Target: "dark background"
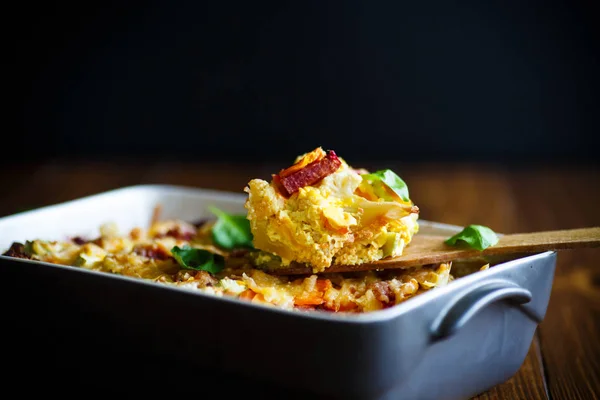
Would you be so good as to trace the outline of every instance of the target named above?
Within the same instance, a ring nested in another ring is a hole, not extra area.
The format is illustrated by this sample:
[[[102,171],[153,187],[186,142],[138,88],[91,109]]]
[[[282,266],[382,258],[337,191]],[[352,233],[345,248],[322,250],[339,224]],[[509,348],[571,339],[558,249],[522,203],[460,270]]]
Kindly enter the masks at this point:
[[[554,1],[385,1],[363,0],[272,2],[231,1],[93,1],[53,4],[22,1],[3,6],[4,54],[9,71],[3,75],[5,100],[1,163],[44,160],[159,160],[285,162],[319,145],[333,149],[357,167],[363,161],[423,162],[462,161],[507,165],[535,163],[597,164],[599,143],[600,67],[598,0]],[[105,337],[88,337],[101,319],[81,308],[79,318],[68,318],[53,311],[74,309],[44,281],[48,294],[32,289],[29,280],[6,279],[14,283],[3,293],[9,320],[9,345],[10,382],[26,381],[20,388],[48,390],[43,379],[61,383],[61,394],[83,384],[95,390],[105,381],[142,383],[150,392],[190,388],[194,395],[215,389],[246,393],[251,383],[229,378],[221,383],[213,372],[203,373],[153,357],[149,360],[110,346]],[[38,206],[97,191],[130,180],[131,172],[122,181],[109,177],[98,184],[53,170],[18,186],[15,181],[29,173],[27,168],[0,190],[6,214],[17,204]],[[515,214],[505,227],[554,227],[551,208],[524,200],[542,198],[534,192],[564,195],[551,174],[541,184],[528,186],[531,174],[521,180],[487,186],[480,181],[464,181],[484,191],[499,187],[521,192],[522,209],[490,205],[490,212]],[[473,207],[483,211],[452,209],[454,219],[487,215],[486,207]],[[436,198],[424,199],[423,210],[432,209],[445,216]],[[39,294],[27,297],[32,304],[15,302],[14,293]],[[64,182],[44,182],[46,177],[72,177]],[[82,177],[103,178],[88,167]],[[420,187],[424,193],[436,186],[428,182]],[[62,337],[53,331],[71,331],[71,337]],[[175,385],[186,378],[196,386]],[[210,182],[199,173],[198,181]]]
[[[59,5],[24,3],[6,14],[15,55],[9,61],[15,70],[4,77],[14,92],[8,117],[17,119],[5,140],[5,159],[67,158],[212,160],[287,161],[319,145],[334,149],[353,164],[363,161],[487,161],[499,163],[543,162],[596,163],[599,140],[600,46],[597,40],[599,15],[596,1],[475,1],[461,2],[343,1],[249,2],[240,0],[213,2],[103,1]]]

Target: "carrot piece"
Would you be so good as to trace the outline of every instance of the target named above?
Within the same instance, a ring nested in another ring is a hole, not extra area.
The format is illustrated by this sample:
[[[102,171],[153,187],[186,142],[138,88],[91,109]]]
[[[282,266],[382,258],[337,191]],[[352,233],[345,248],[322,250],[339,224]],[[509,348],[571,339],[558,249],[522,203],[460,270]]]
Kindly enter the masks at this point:
[[[332,288],[332,284],[331,280],[327,279],[318,279],[316,283],[316,287],[320,292],[324,292],[323,293]]]
[[[347,303],[340,304],[339,309],[336,311],[345,312],[354,310],[358,308],[358,305],[354,303],[349,302]]]
[[[332,287],[332,282],[328,279],[318,279],[315,285],[315,290],[301,297],[296,297],[294,300],[294,304],[298,306],[315,305],[320,305],[324,303],[324,299],[323,298],[326,291]]]
[[[306,296],[308,297],[295,298],[294,300],[294,304],[298,306],[319,305],[323,303],[323,298],[321,297],[315,296],[311,294],[312,295]]]
[[[265,303],[266,301],[264,297],[261,293],[257,293],[252,299],[251,301],[254,303]]]
[[[239,298],[245,300],[252,300],[256,295],[256,293],[250,289],[246,289],[246,290],[241,293],[240,292]]]
[[[316,148],[316,149],[307,154],[295,164],[279,172],[279,176],[284,177],[288,176],[295,172],[299,171],[308,165],[314,162],[322,160],[326,155],[325,151],[321,148]]]

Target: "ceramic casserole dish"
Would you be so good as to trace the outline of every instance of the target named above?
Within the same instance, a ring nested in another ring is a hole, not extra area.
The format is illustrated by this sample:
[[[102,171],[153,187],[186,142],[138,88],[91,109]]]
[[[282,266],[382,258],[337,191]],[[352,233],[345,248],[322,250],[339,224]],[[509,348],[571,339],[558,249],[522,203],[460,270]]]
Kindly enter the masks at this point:
[[[28,326],[20,325],[23,313],[34,312],[33,304],[48,305],[56,295],[69,299],[70,304],[96,318],[106,317],[112,321],[112,330],[104,335],[106,342],[135,347],[152,355],[171,355],[199,368],[205,367],[332,398],[383,399],[464,399],[482,392],[510,378],[522,365],[530,347],[536,327],[544,317],[549,300],[556,261],[556,252],[544,252],[495,264],[492,268],[456,279],[445,286],[428,291],[388,309],[361,314],[344,314],[317,312],[297,312],[171,287],[127,277],[34,261],[0,256],[3,279],[19,283],[4,301],[23,305],[21,309],[4,312],[15,317],[8,330],[20,337],[19,329],[36,332],[39,339],[45,328],[28,319]],[[125,229],[147,224],[156,204],[161,204],[164,217],[194,220],[209,216],[208,206],[216,204],[227,212],[242,214],[245,195],[196,188],[160,185],[138,185],[115,190],[59,204],[0,218],[0,249],[5,250],[14,242],[34,238],[59,239],[69,235],[93,235],[101,224],[112,220]],[[462,228],[421,220],[419,234],[452,235]],[[69,344],[69,332],[64,332],[63,346]],[[32,288],[45,287],[44,295]],[[243,360],[252,360],[252,368]]]

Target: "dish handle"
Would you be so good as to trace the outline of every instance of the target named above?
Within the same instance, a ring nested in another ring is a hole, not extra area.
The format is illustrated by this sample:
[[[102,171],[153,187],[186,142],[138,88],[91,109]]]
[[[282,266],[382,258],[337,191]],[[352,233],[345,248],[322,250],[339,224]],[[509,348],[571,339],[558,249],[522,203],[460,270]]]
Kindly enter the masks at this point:
[[[542,319],[534,310],[524,305],[532,300],[532,293],[528,290],[512,282],[504,280],[493,280],[484,282],[476,287],[470,289],[465,293],[449,303],[440,313],[431,326],[430,331],[431,337],[433,341],[437,341],[445,339],[451,336],[466,324],[480,311],[489,305],[496,302],[501,301],[516,308],[525,314],[529,318],[539,324]]]

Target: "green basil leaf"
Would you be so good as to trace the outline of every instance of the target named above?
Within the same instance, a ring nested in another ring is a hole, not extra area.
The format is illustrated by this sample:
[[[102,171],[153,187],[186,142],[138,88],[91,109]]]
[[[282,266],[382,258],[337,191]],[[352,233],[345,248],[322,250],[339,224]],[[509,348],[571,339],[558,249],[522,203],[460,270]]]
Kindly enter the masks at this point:
[[[223,257],[217,254],[215,254],[203,249],[198,249],[187,246],[180,248],[178,246],[174,246],[170,251],[177,262],[183,269],[200,270],[209,272],[213,274],[220,272],[224,267],[225,262]]]
[[[447,239],[444,243],[454,246],[464,243],[470,247],[481,251],[488,247],[493,246],[498,242],[499,238],[494,231],[487,227],[479,225],[469,225],[460,232]]]
[[[385,192],[382,190],[377,191],[377,184],[383,183],[399,196],[403,201],[408,202],[410,201],[408,188],[405,182],[397,175],[392,171],[388,169],[380,170],[373,173],[365,174],[362,175],[362,178],[373,182],[375,190],[379,196],[384,198],[390,196],[385,196]]]
[[[212,229],[212,238],[216,245],[222,248],[230,250],[236,248],[253,248],[253,236],[251,232],[249,219],[247,219],[245,215],[231,215],[215,207],[209,207],[210,211],[216,215],[218,219]]]

